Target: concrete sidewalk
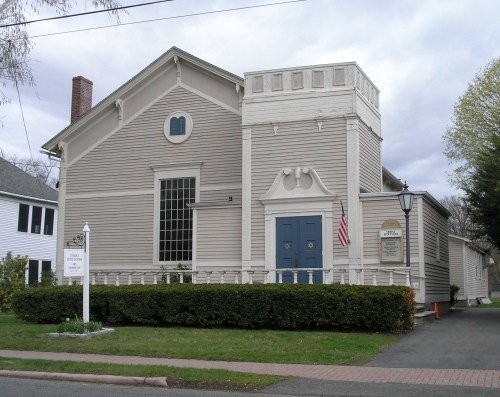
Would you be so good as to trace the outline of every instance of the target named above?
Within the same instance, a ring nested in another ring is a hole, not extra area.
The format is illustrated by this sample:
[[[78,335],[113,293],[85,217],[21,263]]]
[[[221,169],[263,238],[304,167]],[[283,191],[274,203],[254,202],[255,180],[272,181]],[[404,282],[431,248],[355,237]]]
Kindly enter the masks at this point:
[[[209,361],[185,359],[154,358],[131,356],[112,356],[108,355],[44,352],[28,351],[0,350],[0,357],[85,362],[122,364],[131,365],[159,365],[175,367],[207,369],[220,369],[232,371],[252,373],[335,381],[342,381],[366,383],[383,383],[425,385],[456,386],[491,388],[500,389],[500,370],[456,369],[404,368],[393,368],[323,365],[283,364],[242,362]]]

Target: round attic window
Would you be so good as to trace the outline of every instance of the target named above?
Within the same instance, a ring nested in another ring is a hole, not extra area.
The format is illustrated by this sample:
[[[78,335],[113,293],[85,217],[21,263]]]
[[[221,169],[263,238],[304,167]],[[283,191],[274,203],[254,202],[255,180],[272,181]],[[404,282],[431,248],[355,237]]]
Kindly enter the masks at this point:
[[[181,143],[188,139],[191,134],[193,126],[192,120],[189,114],[183,111],[179,111],[170,114],[166,119],[164,125],[164,133],[166,137],[170,142],[175,143]]]

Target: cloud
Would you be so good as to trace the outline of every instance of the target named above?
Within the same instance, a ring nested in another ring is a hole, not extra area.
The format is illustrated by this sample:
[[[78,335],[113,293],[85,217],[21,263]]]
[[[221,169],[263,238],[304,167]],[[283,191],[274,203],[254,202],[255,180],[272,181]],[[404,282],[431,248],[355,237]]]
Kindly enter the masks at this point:
[[[499,2],[492,0],[469,1],[465,0],[390,0],[382,2],[367,0],[310,0],[306,2],[183,18],[36,39],[32,56],[37,89],[23,88],[22,93],[29,133],[34,145],[40,145],[65,127],[69,119],[72,76],[82,75],[94,81],[94,103],[105,97],[174,45],[224,69],[241,76],[244,72],[304,65],[351,61],[356,61],[380,90],[383,144],[383,162],[392,172],[420,190],[427,190],[439,197],[456,192],[447,182],[448,164],[442,153],[442,135],[450,121],[454,104],[481,67],[500,52],[498,29]],[[186,0],[134,9],[121,17],[121,23],[260,4],[262,1],[206,1]],[[0,131],[0,147],[18,154],[27,152],[18,107],[14,102],[10,105],[0,107],[4,127]],[[106,15],[87,17],[33,25],[30,29],[31,35],[108,24],[114,22]]]

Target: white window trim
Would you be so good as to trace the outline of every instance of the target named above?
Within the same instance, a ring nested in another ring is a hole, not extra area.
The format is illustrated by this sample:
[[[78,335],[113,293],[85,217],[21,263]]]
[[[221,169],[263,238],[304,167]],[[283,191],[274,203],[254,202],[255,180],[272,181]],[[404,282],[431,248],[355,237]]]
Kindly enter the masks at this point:
[[[25,269],[25,285],[28,285],[29,281],[29,261],[36,261],[37,263],[37,282],[41,283],[42,269],[42,263],[45,262],[50,262],[51,264],[51,271],[54,272],[56,271],[55,260],[53,259],[35,259],[27,257],[27,263]]]
[[[170,114],[166,119],[164,123],[164,134],[168,141],[173,142],[171,143],[177,144],[181,143],[187,140],[190,136],[192,132],[193,126],[193,122],[191,116],[187,113],[183,111],[177,111]],[[175,118],[184,117],[185,119],[185,133],[182,135],[170,135],[170,120],[175,117]]]
[[[154,170],[154,205],[153,224],[154,228],[153,239],[153,262],[156,267],[162,266],[175,265],[179,263],[186,264],[191,264],[195,262],[197,225],[197,220],[196,211],[193,211],[192,252],[192,261],[159,261],[159,234],[160,222],[159,218],[160,206],[160,193],[161,181],[165,179],[188,178],[195,178],[195,202],[200,202],[200,188],[201,162],[193,163],[170,164],[163,166],[159,165],[150,167]]]
[[[45,236],[50,237],[56,235],[57,231],[57,225],[54,223],[57,219],[56,215],[57,213],[57,209],[52,207],[47,207],[42,205],[20,202],[18,203],[17,218],[16,229],[16,233],[27,234],[35,236]],[[19,219],[19,215],[20,205],[18,204],[24,204],[28,206],[28,227],[26,232],[21,232],[17,230]],[[32,224],[33,218],[33,207],[40,207],[42,210],[41,214],[40,229],[40,233],[35,233],[31,231]],[[46,224],[45,222],[46,218],[46,209],[54,209],[53,221],[53,225],[52,234],[45,234],[44,232]]]

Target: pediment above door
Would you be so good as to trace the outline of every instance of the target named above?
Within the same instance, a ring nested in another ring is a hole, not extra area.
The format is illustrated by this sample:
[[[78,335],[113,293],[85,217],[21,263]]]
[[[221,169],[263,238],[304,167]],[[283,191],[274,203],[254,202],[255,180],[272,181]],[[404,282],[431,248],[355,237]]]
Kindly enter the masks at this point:
[[[311,167],[303,167],[285,168],[279,171],[273,183],[269,189],[259,200],[264,203],[287,201],[285,202],[304,201],[332,201],[337,195],[328,190],[315,170]]]

